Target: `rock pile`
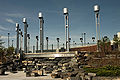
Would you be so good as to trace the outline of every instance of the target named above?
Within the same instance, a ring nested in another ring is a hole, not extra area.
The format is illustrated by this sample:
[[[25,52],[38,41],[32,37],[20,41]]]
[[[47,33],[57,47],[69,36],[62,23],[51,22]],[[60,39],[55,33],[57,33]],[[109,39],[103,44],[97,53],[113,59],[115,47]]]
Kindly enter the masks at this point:
[[[83,67],[87,65],[87,61],[89,58],[87,53],[83,52],[78,52],[80,53],[76,53],[74,57],[70,58],[71,57],[63,58],[46,58],[31,60],[32,61],[31,63],[27,63],[26,66],[26,76],[33,76],[48,74],[48,73],[52,75],[50,76],[53,78],[60,78],[70,80],[92,80],[92,76],[96,76],[96,74],[90,73],[85,73],[85,70],[84,72]],[[42,71],[43,70],[45,71]],[[38,73],[39,72],[41,73]]]

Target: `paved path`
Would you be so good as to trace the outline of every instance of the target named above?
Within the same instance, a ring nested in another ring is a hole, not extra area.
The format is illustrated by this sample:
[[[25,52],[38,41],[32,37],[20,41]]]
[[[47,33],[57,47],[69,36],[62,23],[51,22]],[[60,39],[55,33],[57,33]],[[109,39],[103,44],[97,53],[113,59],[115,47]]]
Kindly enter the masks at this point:
[[[0,80],[62,80],[64,79],[57,78],[55,79],[51,78],[50,74],[47,74],[47,76],[43,76],[33,77],[26,77],[26,74],[24,72],[20,71],[16,72],[18,73],[14,73],[6,72],[7,75],[0,75]]]

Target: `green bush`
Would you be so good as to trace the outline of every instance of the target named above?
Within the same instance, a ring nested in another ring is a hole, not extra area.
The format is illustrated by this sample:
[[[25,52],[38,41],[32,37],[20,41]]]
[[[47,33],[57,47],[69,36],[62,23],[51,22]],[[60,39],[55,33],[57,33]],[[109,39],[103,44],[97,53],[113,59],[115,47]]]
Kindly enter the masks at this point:
[[[9,47],[7,50],[7,55],[5,56],[11,56],[12,55],[14,51],[14,47]]]
[[[0,53],[4,53],[4,52],[3,48],[0,48]]]
[[[85,71],[89,73],[96,73],[98,77],[99,76],[120,76],[120,67],[116,66],[104,66],[106,67],[98,68],[84,68]]]

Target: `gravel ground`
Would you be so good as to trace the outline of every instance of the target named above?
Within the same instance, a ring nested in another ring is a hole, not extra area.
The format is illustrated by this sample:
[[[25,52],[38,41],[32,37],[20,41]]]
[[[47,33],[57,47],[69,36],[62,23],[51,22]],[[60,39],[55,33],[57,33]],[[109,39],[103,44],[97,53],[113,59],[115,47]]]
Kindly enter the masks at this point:
[[[8,72],[4,73],[7,75],[0,75],[0,80],[62,80],[64,79],[57,78],[55,79],[51,78],[50,74],[48,74],[45,76],[31,77],[26,77],[26,74],[24,72],[20,71],[16,72],[18,73],[12,73]]]

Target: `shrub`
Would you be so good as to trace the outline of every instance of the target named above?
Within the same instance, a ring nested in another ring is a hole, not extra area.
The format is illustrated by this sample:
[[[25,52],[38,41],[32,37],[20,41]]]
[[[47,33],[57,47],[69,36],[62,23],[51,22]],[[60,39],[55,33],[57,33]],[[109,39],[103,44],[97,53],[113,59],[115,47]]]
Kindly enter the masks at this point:
[[[104,66],[106,67],[96,68],[84,68],[85,71],[89,73],[96,73],[98,77],[99,76],[107,76],[105,77],[110,76],[120,76],[120,67],[118,66]]]

